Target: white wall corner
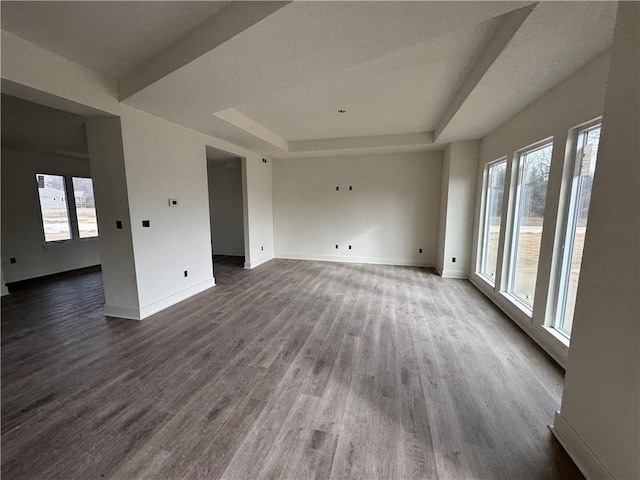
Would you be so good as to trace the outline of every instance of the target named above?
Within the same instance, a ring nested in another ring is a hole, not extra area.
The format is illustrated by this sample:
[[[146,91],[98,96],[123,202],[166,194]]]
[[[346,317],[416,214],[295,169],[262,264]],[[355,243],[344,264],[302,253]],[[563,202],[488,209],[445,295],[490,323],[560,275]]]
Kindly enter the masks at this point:
[[[137,320],[141,320],[140,313],[139,309],[135,308],[122,306],[118,305],[114,305],[104,304],[104,315],[107,317],[111,317],[124,319]]]
[[[443,269],[442,272],[438,272],[442,278],[455,279],[469,279],[469,272],[465,271],[460,271]]]
[[[0,296],[4,296],[9,294],[9,291],[6,285],[4,277],[4,273],[3,268],[0,267]]]
[[[215,286],[215,278],[213,277],[204,281],[169,296],[149,304],[140,308],[140,319],[144,319],[169,307],[174,305],[195,295]]]
[[[613,475],[602,463],[597,456],[582,439],[562,414],[561,412],[556,412],[553,425],[549,425],[550,430],[569,455],[580,470],[588,480],[594,479],[614,479]]]
[[[267,255],[252,261],[246,262],[244,264],[244,269],[253,269],[275,258],[274,255]]]
[[[128,307],[117,305],[111,305],[105,304],[104,309],[104,316],[125,319],[138,320],[142,320],[150,316],[206,290],[215,286],[215,278],[212,278],[162,299],[140,308]]]

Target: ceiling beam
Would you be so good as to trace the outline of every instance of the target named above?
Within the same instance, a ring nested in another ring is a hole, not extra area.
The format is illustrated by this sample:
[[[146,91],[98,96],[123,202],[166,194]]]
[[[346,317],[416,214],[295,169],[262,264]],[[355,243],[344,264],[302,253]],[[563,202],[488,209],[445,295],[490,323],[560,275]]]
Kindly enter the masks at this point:
[[[146,62],[138,66],[118,80],[118,94],[120,101],[122,101],[229,40],[275,12],[290,2],[286,1],[241,1],[232,2],[186,35]]]
[[[274,146],[283,151],[288,151],[289,145],[285,139],[270,130],[263,125],[255,121],[233,108],[228,108],[214,114],[218,118],[240,129],[249,134]]]
[[[459,111],[464,103],[503,51],[537,4],[533,4],[510,12],[503,15],[497,28],[461,85],[454,95],[448,107],[439,122],[435,132],[436,142]]]
[[[439,149],[443,147],[433,144],[433,132],[355,137],[319,139],[315,140],[289,141],[289,149],[287,153],[275,158],[287,158],[366,154],[398,153],[403,152],[414,152]]]
[[[269,155],[274,158],[306,157],[315,156],[331,156],[348,154],[371,153],[411,152],[437,149],[442,147],[433,144],[433,132],[355,137],[330,138],[296,141],[289,141],[232,107],[213,114],[215,118],[219,119],[249,135],[269,146]]]

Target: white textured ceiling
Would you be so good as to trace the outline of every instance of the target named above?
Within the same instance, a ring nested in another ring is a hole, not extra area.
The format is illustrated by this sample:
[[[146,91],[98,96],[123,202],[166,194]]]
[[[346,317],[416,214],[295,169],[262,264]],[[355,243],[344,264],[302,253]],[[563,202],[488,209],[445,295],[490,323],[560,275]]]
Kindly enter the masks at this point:
[[[438,42],[440,37],[465,29],[477,30],[479,24],[523,5],[519,2],[319,2],[292,2],[213,50],[125,99],[126,103],[168,119],[219,136],[213,114],[231,107],[243,106],[245,109],[280,91],[330,78],[356,66],[421,43],[424,50],[432,50],[430,42]],[[306,114],[288,121],[309,124],[303,135],[321,139],[327,134],[320,123],[315,126],[313,116]],[[424,98],[426,87],[414,83],[404,94],[405,102],[413,103],[417,96]],[[462,46],[447,46],[447,51],[462,52],[469,59],[468,36],[459,33],[453,41],[460,39]],[[376,100],[363,94],[351,108],[352,113]],[[270,119],[263,126],[290,141]],[[427,93],[444,101],[449,89],[448,84],[445,91],[434,90]],[[359,128],[363,135],[375,135],[382,131],[378,128]],[[275,117],[288,105],[278,105],[267,117]],[[313,88],[307,88],[306,95],[319,100]],[[358,87],[358,78],[342,80]],[[427,51],[422,53],[426,58],[435,55]],[[397,125],[392,129],[399,132],[404,126]],[[375,79],[368,78],[362,88]],[[360,71],[353,68],[353,73],[356,77]],[[452,60],[451,64],[454,69],[459,66]],[[426,123],[428,111],[422,121]]]
[[[612,38],[615,3],[611,2],[369,2],[333,2],[251,3],[223,2],[97,2],[2,2],[2,28],[79,63],[119,79],[120,91],[126,104],[269,156],[295,156],[363,151],[402,151],[442,147],[448,141],[481,138],[606,49]]]
[[[559,83],[606,49],[612,40],[616,8],[616,2],[540,2],[532,12],[462,106],[438,141],[446,142],[482,137],[506,121],[536,99]]]
[[[105,75],[117,78],[123,75],[135,66],[153,56],[204,21],[229,3],[228,1],[3,1],[1,5],[2,29]]]
[[[237,108],[245,115],[268,127],[289,141],[315,139],[412,133],[434,130],[461,76],[482,47],[493,30],[496,21],[492,20],[418,43],[340,71],[333,75],[322,76],[289,89],[284,89]],[[344,109],[347,113],[339,114],[337,109]]]

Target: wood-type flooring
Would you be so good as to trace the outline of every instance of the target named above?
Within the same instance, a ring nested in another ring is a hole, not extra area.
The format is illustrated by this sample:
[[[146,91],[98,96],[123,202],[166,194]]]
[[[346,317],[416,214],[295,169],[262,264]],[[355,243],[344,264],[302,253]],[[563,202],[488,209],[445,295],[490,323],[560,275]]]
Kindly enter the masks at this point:
[[[373,265],[273,260],[253,270],[243,270],[241,260],[216,257],[217,286],[141,322],[104,317],[101,274],[98,270],[15,285],[10,296],[2,297],[1,479],[178,479],[182,478],[235,479],[405,479],[562,479],[583,478],[547,428],[560,404],[563,381],[562,370],[468,281],[442,279],[429,269]]]

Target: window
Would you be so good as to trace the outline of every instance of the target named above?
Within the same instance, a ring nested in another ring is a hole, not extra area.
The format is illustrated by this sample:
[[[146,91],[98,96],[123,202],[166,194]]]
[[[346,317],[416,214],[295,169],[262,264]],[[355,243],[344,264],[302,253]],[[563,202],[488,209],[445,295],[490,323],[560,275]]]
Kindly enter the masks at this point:
[[[98,236],[97,221],[92,180],[88,178],[46,174],[36,174],[37,183],[45,242],[54,242],[68,240],[75,238],[89,238]],[[69,202],[69,191],[73,189],[73,202]]]
[[[530,309],[533,309],[534,298],[543,225],[549,171],[551,162],[553,143],[548,143],[530,150],[520,153],[518,161],[518,181],[516,193],[516,206],[509,273],[508,292]]]
[[[480,273],[487,277],[491,282],[495,282],[498,252],[498,244],[501,227],[502,206],[507,163],[505,159],[488,166],[485,188],[485,199],[480,266]]]
[[[97,219],[95,205],[93,190],[93,184],[91,178],[73,177],[72,180],[78,224],[79,238],[87,238],[94,237],[98,235]]]
[[[570,336],[573,320],[578,283],[587,224],[587,219],[600,135],[600,125],[594,125],[579,132],[572,173],[571,191],[568,206],[567,224],[565,229],[566,235],[564,242],[562,265],[560,276],[555,328],[568,337]]]
[[[36,177],[38,184],[38,189],[42,219],[44,231],[45,241],[49,242],[72,239],[71,230],[67,201],[65,201],[66,191],[65,181],[63,176],[57,175],[37,174]]]

